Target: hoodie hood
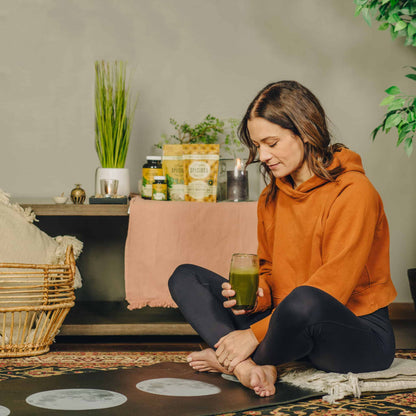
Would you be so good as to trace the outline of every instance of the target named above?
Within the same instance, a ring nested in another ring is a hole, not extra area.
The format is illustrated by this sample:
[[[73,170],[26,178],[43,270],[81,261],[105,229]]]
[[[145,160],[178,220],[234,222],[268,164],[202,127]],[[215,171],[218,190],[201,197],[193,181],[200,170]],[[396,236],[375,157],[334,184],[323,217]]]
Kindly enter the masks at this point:
[[[328,180],[319,177],[314,175],[294,190],[290,182],[287,178],[276,178],[276,184],[279,190],[292,197],[293,198],[304,198],[313,190],[329,182]],[[341,165],[344,169],[340,176],[348,172],[358,172],[362,174],[365,174],[360,155],[346,148],[341,148],[341,150],[334,153],[334,157],[332,162],[328,168],[329,171],[336,168]]]

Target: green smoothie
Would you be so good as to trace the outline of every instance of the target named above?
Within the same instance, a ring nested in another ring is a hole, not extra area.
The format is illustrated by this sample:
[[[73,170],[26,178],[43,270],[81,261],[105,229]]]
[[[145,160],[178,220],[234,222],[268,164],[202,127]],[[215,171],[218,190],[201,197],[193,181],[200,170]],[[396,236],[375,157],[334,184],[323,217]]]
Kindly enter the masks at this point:
[[[230,275],[230,283],[233,290],[237,293],[234,297],[238,303],[232,308],[237,309],[252,309],[255,305],[257,293],[259,276],[258,275],[258,270],[255,268],[245,270],[239,269],[231,270]]]

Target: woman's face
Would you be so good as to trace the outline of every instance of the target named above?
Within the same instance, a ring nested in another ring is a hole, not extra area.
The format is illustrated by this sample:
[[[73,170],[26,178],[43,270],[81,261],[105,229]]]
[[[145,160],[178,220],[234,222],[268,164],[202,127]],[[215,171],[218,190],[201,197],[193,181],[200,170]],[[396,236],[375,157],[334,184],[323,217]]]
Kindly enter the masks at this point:
[[[304,159],[304,146],[302,140],[291,131],[260,117],[249,119],[247,124],[251,139],[253,143],[258,149],[260,161],[267,165],[276,178],[281,178],[290,175],[297,186],[312,176]]]

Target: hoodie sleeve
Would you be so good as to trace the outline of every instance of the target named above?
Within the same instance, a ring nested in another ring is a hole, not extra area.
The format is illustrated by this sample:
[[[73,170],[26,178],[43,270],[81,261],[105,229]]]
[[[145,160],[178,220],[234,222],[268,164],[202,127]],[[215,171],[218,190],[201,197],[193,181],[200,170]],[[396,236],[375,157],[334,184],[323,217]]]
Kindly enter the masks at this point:
[[[268,282],[272,272],[272,248],[267,236],[269,230],[266,229],[266,224],[270,224],[270,222],[265,221],[266,210],[265,201],[265,193],[263,192],[259,199],[257,211],[258,217],[258,255],[260,264],[259,279],[259,287],[263,289],[264,294],[263,297],[257,297],[257,303],[255,308],[251,313],[262,312],[272,307],[271,294],[271,289]],[[270,317],[267,317],[255,323],[251,328],[260,342],[267,330]]]
[[[385,238],[388,228],[380,197],[366,177],[362,176],[362,180],[355,181],[344,187],[335,199],[330,207],[326,218],[324,222],[321,251],[322,255],[322,264],[304,284],[318,288],[328,293],[345,305],[350,298],[353,292],[359,290],[357,286],[362,274],[368,273],[366,265],[375,240],[378,234],[383,236],[379,242],[382,254],[388,251],[389,239]]]
[[[260,266],[259,269],[259,287],[263,289],[264,295],[263,297],[258,297],[256,307],[252,312],[261,312],[271,307],[271,290],[268,281],[272,271],[272,251],[267,236],[267,232],[265,224],[266,222],[264,218],[266,214],[265,198],[265,194],[264,190],[259,199],[257,207],[257,212],[258,224],[257,228],[258,242],[258,254]]]

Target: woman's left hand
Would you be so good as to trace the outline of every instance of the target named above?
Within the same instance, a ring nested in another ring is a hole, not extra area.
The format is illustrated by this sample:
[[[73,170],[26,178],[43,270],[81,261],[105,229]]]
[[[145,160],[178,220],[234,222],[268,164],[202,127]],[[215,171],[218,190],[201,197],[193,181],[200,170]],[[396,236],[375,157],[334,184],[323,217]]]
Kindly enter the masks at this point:
[[[245,330],[237,330],[230,333],[219,339],[217,343],[213,346],[216,348],[216,355],[219,363],[231,373],[239,363],[250,357],[257,347],[259,343],[252,330],[250,328]]]

